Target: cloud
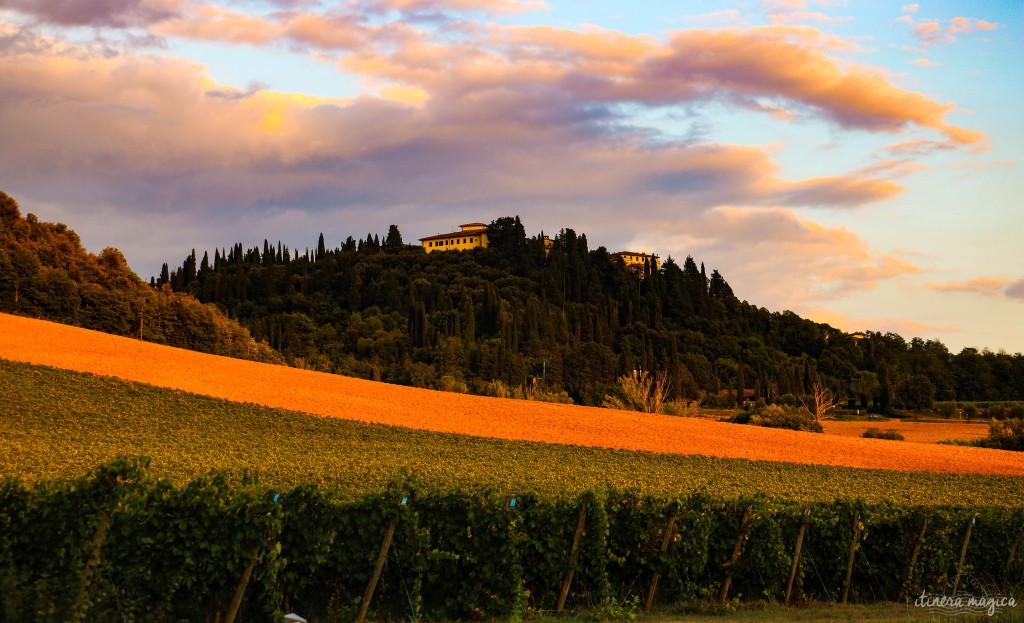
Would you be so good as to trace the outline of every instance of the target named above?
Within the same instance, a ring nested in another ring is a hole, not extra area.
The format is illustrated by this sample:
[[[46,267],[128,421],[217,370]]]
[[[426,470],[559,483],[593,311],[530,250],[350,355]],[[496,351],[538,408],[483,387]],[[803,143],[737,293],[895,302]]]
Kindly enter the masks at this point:
[[[417,86],[428,92],[495,93],[497,89],[514,90],[527,85],[535,91],[556,90],[574,101],[601,103],[630,103],[653,107],[675,106],[689,102],[727,99],[746,104],[766,99],[790,102],[845,127],[881,132],[898,132],[912,124],[937,130],[962,145],[978,142],[985,136],[980,132],[947,124],[944,116],[954,108],[953,103],[941,104],[921,94],[898,88],[880,75],[857,70],[844,71],[818,48],[830,44],[816,28],[792,26],[713,30],[703,29],[672,32],[667,44],[647,36],[632,36],[600,29],[570,30],[546,26],[493,27],[487,46],[443,45],[415,41],[390,54],[371,50],[352,55],[341,62],[344,70]],[[773,115],[786,110],[774,104],[764,109]]]
[[[899,156],[921,156],[928,155],[937,151],[945,151],[957,149],[958,145],[955,141],[950,140],[938,141],[919,139],[892,144],[884,147],[879,151],[887,152],[892,155]]]
[[[614,129],[615,114],[567,96],[561,88],[543,86],[544,65],[522,65],[506,75],[491,76],[490,65],[496,58],[483,54],[450,71],[440,64],[419,91],[402,91],[348,98],[321,98],[272,91],[257,82],[242,90],[212,82],[202,65],[144,54],[106,58],[81,49],[78,55],[34,53],[0,55],[0,114],[20,121],[0,127],[0,143],[12,147],[0,154],[0,168],[48,196],[62,191],[52,178],[59,175],[71,194],[83,178],[105,187],[105,201],[130,205],[147,196],[149,202],[195,206],[296,204],[319,208],[343,201],[378,206],[428,202],[435,205],[460,205],[486,201],[513,206],[518,201],[556,202],[570,209],[618,210],[624,195],[664,216],[671,204],[690,212],[720,205],[770,206],[783,204],[855,207],[893,197],[902,188],[867,172],[800,180],[783,179],[769,149],[712,143],[651,142],[645,132]],[[581,39],[576,48],[613,63],[642,51],[613,46],[607,50]]]
[[[919,4],[911,4],[905,5],[901,7],[901,13],[907,13],[911,14],[916,12],[919,8]]]
[[[923,67],[935,67],[940,65],[940,64],[925,58],[919,58],[908,61],[908,63]]]
[[[867,241],[845,228],[824,226],[780,208],[748,209],[719,207],[673,225],[660,224],[661,233],[636,240],[636,246],[662,249],[678,258],[688,254],[715,259],[716,265],[731,282],[744,284],[742,296],[774,309],[793,309],[813,306],[816,302],[837,300],[875,289],[880,282],[919,273],[921,269],[906,260],[872,249]]]
[[[490,14],[500,14],[517,13],[547,9],[548,5],[542,0],[371,0],[366,4],[370,10],[396,10],[408,13],[460,12],[475,12],[480,11]]]
[[[182,8],[184,0],[0,0],[0,8],[7,8],[33,17],[48,23],[64,26],[84,26],[124,28],[149,25],[177,15]]]
[[[397,31],[400,27],[372,26],[365,24],[365,16],[359,13],[320,13],[281,11],[266,17],[223,8],[213,3],[194,7],[187,12],[152,26],[152,32],[160,36],[226,43],[260,46],[283,44],[318,50],[354,50],[368,46],[373,41],[382,37],[383,33]]]
[[[891,181],[855,176],[833,176],[811,179],[794,184],[779,195],[779,204],[792,206],[826,207],[860,206],[893,198],[903,191],[903,187]]]
[[[936,283],[930,283],[926,286],[935,291],[951,293],[967,293],[1000,298],[1011,298],[1024,300],[1024,278],[1011,282],[1003,279],[980,277],[958,282],[952,281],[940,284]]]
[[[804,315],[811,320],[829,325],[847,332],[870,331],[884,333],[891,332],[906,336],[914,336],[956,333],[961,332],[960,328],[950,325],[933,325],[909,319],[891,317],[879,318],[852,318],[826,307],[812,307],[805,310]]]
[[[986,31],[993,30],[998,27],[998,23],[974,18],[960,17],[955,17],[949,20],[944,27],[940,20],[933,20],[917,22],[910,15],[904,15],[896,20],[912,25],[912,32],[921,44],[927,46],[943,44],[949,44],[955,42],[958,35],[971,34],[977,31]]]

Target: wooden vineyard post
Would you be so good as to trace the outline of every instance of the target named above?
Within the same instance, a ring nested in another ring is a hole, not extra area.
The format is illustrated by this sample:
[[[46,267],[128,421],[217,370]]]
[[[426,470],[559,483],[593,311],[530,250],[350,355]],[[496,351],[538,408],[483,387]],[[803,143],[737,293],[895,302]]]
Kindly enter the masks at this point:
[[[725,604],[733,576],[731,571],[740,558],[742,551],[742,546],[746,533],[747,522],[752,511],[752,507],[748,506],[744,512],[741,522],[739,533],[730,559],[726,566],[727,573],[722,586],[719,596],[719,603]]]
[[[95,533],[91,543],[90,552],[81,575],[78,591],[75,599],[72,616],[74,621],[80,621],[83,615],[82,613],[88,590],[95,570],[100,563],[101,549],[108,530],[111,512],[109,509],[100,512]]]
[[[860,530],[860,524],[861,514],[857,513],[854,521],[847,565],[842,590],[840,603],[845,604],[847,603],[855,559],[855,554],[857,549]]]
[[[1016,556],[1016,553],[1023,536],[1024,536],[1024,531],[1020,531],[1017,535],[1016,539],[1010,547],[1008,557],[1003,571],[1004,579],[1008,580],[1011,569]]]
[[[356,618],[356,623],[363,623],[365,617],[384,566],[390,548],[397,523],[397,516],[391,520],[385,535],[374,570],[362,597]],[[409,499],[403,496],[401,504],[406,505]]]
[[[557,603],[556,612],[561,613],[564,609],[565,604],[578,560],[580,542],[585,526],[587,513],[588,499],[585,495],[581,501],[577,527],[575,533],[572,545],[569,563],[569,567],[562,586]]]
[[[925,516],[922,526],[912,552],[906,573],[901,586],[901,592],[896,602],[901,602],[905,600],[910,589],[913,579],[913,573],[925,536],[928,525],[928,517]]]
[[[668,547],[674,535],[674,529],[678,516],[679,509],[677,509],[670,517],[666,526],[659,552],[663,555],[667,552]],[[660,572],[655,569],[644,603],[644,611],[647,612],[651,609],[660,577]]]
[[[955,598],[958,589],[960,578],[968,547],[973,526],[976,521],[976,517],[972,516],[967,528],[958,563],[952,591],[950,597]]]
[[[243,597],[258,558],[259,550],[258,546],[252,551],[250,562],[243,572],[231,601],[223,623],[233,623],[240,608]]]
[[[807,521],[810,511],[809,509],[805,509],[796,542],[792,565],[787,584],[784,600],[784,604],[788,605],[791,597],[793,584],[798,567],[802,544],[803,539],[805,535],[807,525]]]

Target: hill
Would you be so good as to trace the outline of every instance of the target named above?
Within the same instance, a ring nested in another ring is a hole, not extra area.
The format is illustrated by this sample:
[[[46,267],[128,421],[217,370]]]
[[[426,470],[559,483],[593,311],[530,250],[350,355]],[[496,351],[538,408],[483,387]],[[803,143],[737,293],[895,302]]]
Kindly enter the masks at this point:
[[[396,225],[383,237],[351,238],[331,249],[322,234],[315,248],[293,253],[287,246],[264,241],[263,248],[234,247],[188,256],[179,267],[165,270],[153,286],[168,286],[218,306],[284,355],[291,365],[411,386],[454,389],[495,396],[530,392],[556,401],[564,390],[577,404],[600,405],[620,375],[639,369],[668,375],[673,399],[703,399],[706,406],[734,406],[737,390],[747,390],[766,402],[794,402],[817,382],[828,385],[845,400],[881,411],[929,408],[934,401],[1024,400],[1024,356],[967,349],[952,355],[942,343],[873,332],[851,335],[787,312],[773,312],[737,299],[723,275],[688,257],[680,263],[668,257],[659,269],[633,270],[605,248],[590,249],[586,236],[565,228],[548,241],[541,235],[528,238],[518,217],[502,217],[489,224],[490,247],[460,252],[432,252],[405,245]]]
[[[116,249],[108,247],[98,255],[89,253],[82,247],[78,235],[64,224],[40,222],[33,213],[22,217],[17,201],[0,190],[0,311],[42,318],[114,334],[137,336],[148,341],[206,352],[262,361],[281,362],[281,357],[267,346],[253,340],[248,330],[224,315],[216,306],[203,304],[187,294],[149,288],[129,267],[123,255]]]
[[[0,314],[0,358],[104,375],[233,401],[351,420],[472,436],[686,455],[697,455],[909,471],[1018,475],[1024,475],[1024,464],[1015,453],[954,446],[941,446],[822,435],[738,425],[705,420],[527,401],[483,397],[405,387],[176,349],[43,321]]]

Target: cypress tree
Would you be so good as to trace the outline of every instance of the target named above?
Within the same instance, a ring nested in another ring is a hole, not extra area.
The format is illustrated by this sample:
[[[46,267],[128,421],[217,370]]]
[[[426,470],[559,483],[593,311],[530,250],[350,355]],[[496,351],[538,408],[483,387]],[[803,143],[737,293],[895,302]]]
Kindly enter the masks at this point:
[[[743,365],[741,362],[737,367],[737,376],[736,399],[737,408],[741,408],[743,404],[745,389],[745,383],[743,371]]]

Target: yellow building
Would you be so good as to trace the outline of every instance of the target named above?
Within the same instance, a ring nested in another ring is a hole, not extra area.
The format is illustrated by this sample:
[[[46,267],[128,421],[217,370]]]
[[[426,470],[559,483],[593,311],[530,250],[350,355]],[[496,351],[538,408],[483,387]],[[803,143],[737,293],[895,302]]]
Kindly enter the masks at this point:
[[[428,253],[435,251],[458,251],[476,248],[487,248],[488,244],[487,231],[487,225],[483,223],[469,223],[460,225],[460,231],[421,238],[420,241],[423,249]]]
[[[623,251],[616,254],[621,258],[628,268],[643,272],[645,265],[650,264],[652,271],[657,271],[660,267],[658,255],[631,251]]]

